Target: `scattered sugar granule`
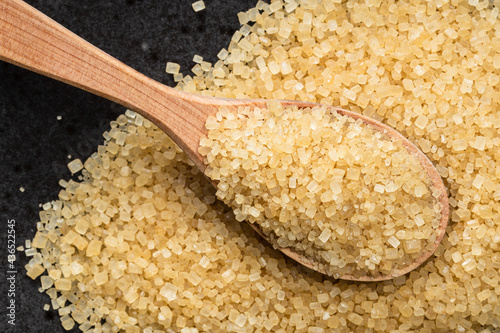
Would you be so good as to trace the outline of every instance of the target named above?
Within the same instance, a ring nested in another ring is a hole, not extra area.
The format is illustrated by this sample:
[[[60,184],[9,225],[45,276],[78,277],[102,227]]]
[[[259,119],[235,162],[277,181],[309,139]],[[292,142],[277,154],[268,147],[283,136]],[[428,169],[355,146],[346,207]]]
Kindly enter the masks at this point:
[[[171,62],[167,62],[166,69],[166,73],[173,74],[178,74],[180,69],[180,65],[176,63]]]
[[[81,170],[83,169],[83,164],[80,159],[75,159],[67,164],[68,168],[72,174],[76,173]]]
[[[204,2],[200,0],[201,1],[197,1],[192,4],[192,7],[195,12],[198,12],[205,9],[206,7],[205,8],[205,4]]]

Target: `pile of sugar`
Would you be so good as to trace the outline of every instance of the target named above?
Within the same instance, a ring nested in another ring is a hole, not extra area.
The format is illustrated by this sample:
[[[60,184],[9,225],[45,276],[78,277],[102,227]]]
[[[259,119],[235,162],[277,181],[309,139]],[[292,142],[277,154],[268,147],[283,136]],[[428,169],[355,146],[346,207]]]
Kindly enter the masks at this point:
[[[434,249],[441,217],[440,192],[432,187],[431,181],[417,157],[410,154],[400,140],[391,140],[387,135],[373,129],[361,120],[338,114],[324,106],[304,109],[283,106],[279,103],[269,103],[267,109],[242,107],[235,114],[223,107],[215,116],[209,117],[206,124],[208,135],[200,141],[200,153],[205,156],[208,166],[205,172],[210,179],[217,181],[217,197],[233,208],[236,220],[254,222],[272,241],[276,247],[289,248],[319,264],[317,269],[335,277],[375,277],[390,276],[392,271],[403,270],[426,253]]]
[[[500,327],[500,162],[500,93],[499,1],[456,1],[325,1],[309,0],[280,2],[275,0],[238,15],[243,26],[236,32],[228,49],[218,53],[222,60],[211,66],[203,62],[194,67],[195,77],[185,77],[178,87],[207,95],[296,99],[340,106],[377,117],[414,141],[435,164],[450,191],[451,223],[433,258],[408,275],[381,283],[350,283],[337,281],[306,271],[268,247],[263,246],[245,226],[223,214],[202,177],[163,133],[139,117],[120,118],[112,126],[122,128],[106,133],[106,142],[86,164],[86,179],[83,183],[67,182],[57,201],[44,205],[33,246],[25,252],[32,257],[26,268],[31,277],[41,276],[42,287],[52,298],[67,329],[75,324],[87,332],[94,323],[98,332],[126,331],[233,332],[269,331],[282,332],[493,332]],[[202,201],[208,210],[198,212]]]

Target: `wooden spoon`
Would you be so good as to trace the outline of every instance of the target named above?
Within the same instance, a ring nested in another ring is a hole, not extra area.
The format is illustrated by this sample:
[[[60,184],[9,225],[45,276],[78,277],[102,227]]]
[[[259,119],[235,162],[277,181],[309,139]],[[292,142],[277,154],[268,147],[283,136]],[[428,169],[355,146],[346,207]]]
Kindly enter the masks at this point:
[[[124,64],[82,39],[29,5],[19,0],[0,0],[0,59],[80,88],[118,103],[139,113],[154,123],[179,145],[201,171],[206,169],[203,159],[198,152],[200,138],[206,135],[205,123],[208,116],[214,115],[222,105],[235,110],[241,106],[266,107],[266,100],[243,100],[215,98],[186,93],[163,85],[147,77]],[[433,249],[423,253],[419,259],[402,269],[392,271],[390,275],[356,277],[349,275],[341,276],[342,279],[361,281],[377,281],[390,279],[407,273],[417,267],[432,255],[445,233],[448,219],[448,199],[443,182],[432,164],[420,150],[395,130],[377,121],[359,114],[331,107],[339,113],[357,119],[361,119],[367,124],[377,130],[383,132],[394,140],[401,140],[409,152],[418,157],[433,184],[441,193],[439,200],[443,208],[438,235]],[[322,272],[317,263],[288,248],[278,248],[286,255],[309,268]],[[301,108],[317,106],[319,104],[291,101],[282,101],[283,106],[296,105]],[[250,224],[259,234],[269,241],[256,224]]]

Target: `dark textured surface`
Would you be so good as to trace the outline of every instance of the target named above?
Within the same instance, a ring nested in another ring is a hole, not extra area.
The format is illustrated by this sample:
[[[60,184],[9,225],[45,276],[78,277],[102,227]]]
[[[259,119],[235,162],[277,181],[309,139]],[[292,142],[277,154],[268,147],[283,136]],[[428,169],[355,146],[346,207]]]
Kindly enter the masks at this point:
[[[71,177],[65,165],[70,161],[67,156],[84,160],[92,154],[103,140],[101,135],[108,127],[108,122],[126,110],[121,106],[66,85],[5,63],[0,61],[0,169],[2,177],[0,183],[0,207],[1,223],[0,256],[2,263],[0,270],[0,332],[64,332],[57,313],[53,310],[46,312],[42,309],[44,304],[49,303],[49,296],[38,293],[39,279],[33,281],[25,275],[24,266],[28,259],[20,252],[15,263],[15,297],[8,299],[7,266],[7,225],[9,220],[15,220],[16,246],[24,245],[24,240],[33,238],[38,217],[39,204],[56,199],[59,191],[58,180]],[[190,5],[196,0],[105,1],[73,0],[30,0],[29,3],[95,45],[141,72],[163,83],[174,86],[172,78],[164,72],[166,61],[181,63],[181,69],[186,75],[193,65],[192,58],[194,54],[202,55],[206,61],[214,62],[220,49],[228,45],[231,35],[239,26],[236,14],[255,6],[256,0],[204,0],[207,7],[204,11],[195,13]],[[6,307],[9,299],[14,299],[16,308],[15,326],[8,325]],[[27,190],[23,193],[19,191],[20,186]],[[62,116],[62,120],[57,120],[56,116]]]

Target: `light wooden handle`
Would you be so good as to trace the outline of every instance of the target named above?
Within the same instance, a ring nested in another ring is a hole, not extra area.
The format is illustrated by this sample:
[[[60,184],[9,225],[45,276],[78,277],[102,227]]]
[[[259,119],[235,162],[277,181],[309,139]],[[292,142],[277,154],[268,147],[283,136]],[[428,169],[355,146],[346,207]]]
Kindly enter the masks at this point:
[[[197,150],[200,136],[205,132],[204,126],[207,116],[217,111],[212,99],[186,93],[170,88],[151,79],[124,64],[76,35],[34,8],[20,0],[0,0],[0,59],[80,88],[113,101],[138,112],[156,124],[178,144],[199,167],[204,168]]]

